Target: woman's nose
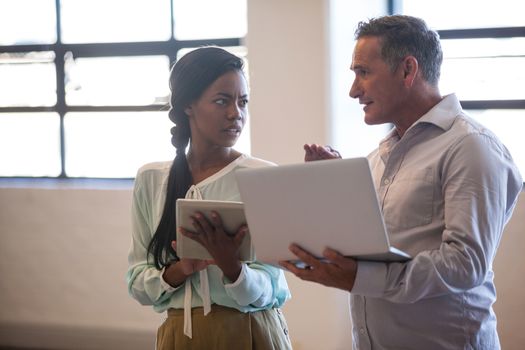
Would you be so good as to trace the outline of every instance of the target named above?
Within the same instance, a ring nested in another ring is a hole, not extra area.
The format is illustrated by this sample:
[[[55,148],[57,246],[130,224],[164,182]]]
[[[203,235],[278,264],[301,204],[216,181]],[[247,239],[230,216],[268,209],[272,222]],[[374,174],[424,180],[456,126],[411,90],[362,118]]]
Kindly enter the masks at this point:
[[[241,107],[236,104],[231,104],[231,105],[228,111],[228,118],[233,119],[237,119],[241,118],[242,114]]]

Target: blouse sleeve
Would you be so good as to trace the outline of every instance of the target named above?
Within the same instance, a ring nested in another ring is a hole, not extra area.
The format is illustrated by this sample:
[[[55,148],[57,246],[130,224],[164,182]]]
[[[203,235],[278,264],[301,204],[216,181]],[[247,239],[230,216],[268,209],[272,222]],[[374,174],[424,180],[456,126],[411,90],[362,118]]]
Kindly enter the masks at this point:
[[[147,249],[154,232],[152,219],[153,217],[151,205],[147,205],[152,201],[147,199],[147,195],[142,184],[143,179],[142,174],[138,173],[134,186],[131,212],[132,222],[132,241],[128,256],[128,270],[126,276],[128,291],[131,296],[143,305],[148,305],[161,306],[168,303],[172,294],[181,288],[170,288],[168,284],[162,282],[162,271],[156,269],[152,262],[152,257],[148,260],[148,254]]]
[[[240,305],[246,306],[249,305],[260,308],[281,307],[291,297],[283,271],[278,268],[257,262],[247,264],[243,264],[241,273],[238,279],[233,283],[229,284],[225,284],[226,293]]]

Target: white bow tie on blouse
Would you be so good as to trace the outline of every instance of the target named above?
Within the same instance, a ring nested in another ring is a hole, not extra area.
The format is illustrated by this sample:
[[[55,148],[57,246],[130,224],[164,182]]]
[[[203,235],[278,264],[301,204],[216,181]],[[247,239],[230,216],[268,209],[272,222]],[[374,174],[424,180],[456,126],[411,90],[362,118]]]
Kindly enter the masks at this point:
[[[192,316],[192,292],[191,279],[186,279],[185,284],[184,311],[184,334],[190,338],[192,338],[192,324],[191,320]],[[203,302],[204,315],[210,314],[211,308],[211,301],[207,268],[199,271],[200,287],[198,293]],[[202,196],[198,188],[194,185],[192,185],[186,194],[185,199],[194,199],[203,200]]]

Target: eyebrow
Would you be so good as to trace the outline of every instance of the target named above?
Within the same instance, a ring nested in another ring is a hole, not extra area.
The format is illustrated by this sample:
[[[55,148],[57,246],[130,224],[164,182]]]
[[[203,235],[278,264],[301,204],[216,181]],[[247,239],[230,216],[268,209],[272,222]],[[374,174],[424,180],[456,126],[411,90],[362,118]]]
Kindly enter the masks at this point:
[[[366,69],[366,67],[360,64],[356,64],[358,65],[350,65],[350,70],[354,71],[358,69]]]
[[[223,92],[219,92],[214,95],[224,97],[229,98],[230,98],[230,99],[234,97],[230,94]],[[248,94],[243,94],[245,95],[241,95],[240,98],[247,98],[248,96]]]

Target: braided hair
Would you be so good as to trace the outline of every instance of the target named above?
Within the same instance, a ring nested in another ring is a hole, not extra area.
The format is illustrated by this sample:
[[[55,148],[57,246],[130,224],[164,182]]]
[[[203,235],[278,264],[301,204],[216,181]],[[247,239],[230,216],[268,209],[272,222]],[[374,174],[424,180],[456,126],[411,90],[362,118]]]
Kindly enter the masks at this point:
[[[191,133],[188,116],[185,111],[188,106],[199,98],[208,87],[222,75],[231,71],[242,71],[243,63],[242,59],[219,47],[203,47],[192,51],[183,56],[171,69],[169,82],[171,91],[169,117],[175,125],[171,130],[172,137],[171,141],[176,150],[176,156],[172,164],[169,174],[164,209],[158,226],[148,246],[148,256],[152,255],[155,267],[160,270],[174,259],[179,259],[171,246],[171,242],[176,239],[176,229],[175,206],[177,198],[184,198],[193,181],[186,157],[186,149],[190,141]]]

